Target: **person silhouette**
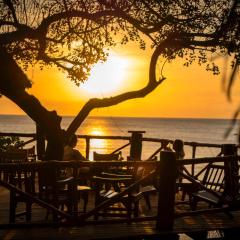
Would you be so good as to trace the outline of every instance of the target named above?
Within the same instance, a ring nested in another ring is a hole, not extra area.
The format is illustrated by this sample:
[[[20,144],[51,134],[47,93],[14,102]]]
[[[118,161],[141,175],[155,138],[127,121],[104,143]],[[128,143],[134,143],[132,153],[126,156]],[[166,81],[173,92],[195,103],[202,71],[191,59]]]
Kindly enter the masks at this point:
[[[64,161],[76,160],[83,161],[87,159],[76,149],[75,148],[77,144],[77,137],[75,134],[70,137],[68,142],[66,146],[65,144],[63,158]]]
[[[180,160],[184,158],[185,154],[184,149],[184,142],[181,140],[180,139],[176,139],[173,143],[173,149],[175,152],[176,156],[176,160]],[[179,183],[182,183],[183,177],[182,178],[181,174],[178,174],[177,179]],[[182,173],[183,173],[184,167],[185,166],[179,166],[178,169],[179,173]]]
[[[184,142],[182,140],[178,139],[176,139],[173,143],[173,150],[174,150],[176,154],[176,158],[177,160],[182,159],[183,159],[185,155],[184,148]]]
[[[68,142],[64,149],[63,161],[87,161],[87,160],[80,152],[80,151],[75,148],[77,144],[77,137],[75,134],[70,137]],[[78,170],[78,177],[81,177],[87,174],[90,174],[90,167],[79,167]],[[73,173],[72,169],[67,168],[65,171],[64,175],[68,177],[73,175]]]

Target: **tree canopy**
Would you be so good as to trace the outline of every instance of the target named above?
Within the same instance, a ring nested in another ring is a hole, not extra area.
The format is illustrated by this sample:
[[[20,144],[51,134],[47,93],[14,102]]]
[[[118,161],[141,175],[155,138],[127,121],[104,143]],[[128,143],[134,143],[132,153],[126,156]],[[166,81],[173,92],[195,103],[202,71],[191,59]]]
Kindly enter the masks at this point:
[[[116,35],[120,28],[124,28],[123,24],[114,17],[114,10],[109,9],[97,1],[84,1],[64,0],[60,1],[50,0],[46,1],[44,0],[36,1],[32,0],[18,1],[5,0],[0,2],[0,25],[1,29],[0,44],[5,47],[15,60],[19,60],[26,67],[37,61],[44,65],[48,64],[50,65],[54,64],[61,69],[67,72],[69,76],[77,85],[88,78],[89,72],[92,66],[100,61],[105,61],[107,56],[107,49],[114,44],[113,36]],[[135,34],[131,33],[131,26],[127,26],[128,34],[133,36]],[[141,40],[136,36],[131,38]],[[120,41],[124,42],[125,36]]]
[[[171,61],[177,57],[184,58],[188,67],[193,61],[197,61],[200,65],[205,64],[207,70],[211,70],[215,74],[219,74],[219,67],[207,56],[211,55],[216,56],[232,56],[232,61],[230,64],[233,69],[233,74],[229,81],[232,81],[240,59],[239,47],[240,43],[239,33],[240,27],[240,0],[219,0],[169,1],[114,1],[102,0],[101,2],[113,9],[123,18],[129,23],[148,36],[152,41],[152,48],[160,48],[161,56]],[[227,93],[230,94],[230,85]]]

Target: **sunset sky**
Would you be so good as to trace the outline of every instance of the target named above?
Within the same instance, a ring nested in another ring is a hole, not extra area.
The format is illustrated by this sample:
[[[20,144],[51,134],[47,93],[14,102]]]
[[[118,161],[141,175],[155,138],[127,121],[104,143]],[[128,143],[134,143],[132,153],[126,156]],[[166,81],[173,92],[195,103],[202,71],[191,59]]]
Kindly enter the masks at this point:
[[[182,60],[178,59],[169,64],[166,64],[163,71],[164,76],[167,78],[156,90],[146,97],[142,99],[136,99],[125,102],[113,107],[94,110],[90,115],[105,116],[155,117],[198,118],[231,118],[234,111],[239,101],[238,92],[239,86],[235,87],[234,97],[232,102],[227,101],[226,94],[222,91],[221,80],[221,75],[215,76],[211,73],[206,71],[204,67],[200,67],[196,64],[189,67],[184,67]],[[47,68],[42,71],[36,66],[28,71],[29,78],[33,80],[34,84],[30,92],[40,99],[42,104],[50,110],[55,110],[61,115],[75,115],[89,98],[94,97],[109,97],[130,90],[136,90],[142,87],[146,84],[148,77],[148,69],[152,50],[149,48],[144,51],[139,49],[133,44],[129,44],[112,50],[106,63],[96,65],[93,70],[89,81],[79,87],[75,86],[63,73],[54,68]],[[21,110],[7,99],[3,97],[0,100],[1,107],[0,114],[24,114]],[[219,60],[220,65],[223,61]]]

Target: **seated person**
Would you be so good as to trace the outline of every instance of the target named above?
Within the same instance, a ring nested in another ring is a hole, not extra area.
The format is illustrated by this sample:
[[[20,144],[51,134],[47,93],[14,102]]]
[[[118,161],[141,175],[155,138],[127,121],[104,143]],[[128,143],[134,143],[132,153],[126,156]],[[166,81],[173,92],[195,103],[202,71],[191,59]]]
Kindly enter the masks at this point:
[[[182,140],[178,139],[176,139],[173,144],[173,150],[174,150],[176,154],[176,158],[177,160],[182,159],[183,159],[185,155],[184,148],[184,142]]]
[[[86,158],[76,149],[75,148],[77,144],[77,137],[75,134],[71,136],[67,144],[64,148],[63,162],[64,161],[73,161],[71,160],[80,161],[86,161]],[[83,173],[89,173],[90,168],[88,167],[80,167],[78,173],[78,174]],[[66,172],[68,172],[67,175],[69,175],[69,171]]]
[[[77,160],[83,161],[87,159],[76,149],[75,148],[77,144],[77,137],[76,135],[72,135],[69,140],[67,144],[64,148],[64,152],[63,159],[64,161]]]
[[[182,140],[178,139],[176,139],[173,144],[173,150],[175,151],[176,155],[176,159],[179,160],[184,159],[185,154],[184,149],[184,142]],[[184,166],[180,166],[178,170],[181,172],[183,172],[184,168],[185,168]],[[178,179],[179,183],[182,183],[182,179],[183,180],[181,175],[177,177],[179,178]]]

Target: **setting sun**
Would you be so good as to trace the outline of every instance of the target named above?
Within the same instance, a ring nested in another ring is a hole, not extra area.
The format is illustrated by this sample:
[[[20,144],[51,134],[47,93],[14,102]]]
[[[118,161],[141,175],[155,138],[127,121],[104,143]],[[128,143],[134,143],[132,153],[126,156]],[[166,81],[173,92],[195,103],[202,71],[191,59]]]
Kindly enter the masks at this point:
[[[91,71],[89,79],[84,83],[81,85],[81,89],[86,92],[90,94],[94,94],[96,96],[102,96],[102,95],[116,92],[123,83],[127,68],[128,62],[128,60],[122,57],[114,55],[110,55],[107,60],[106,62],[96,64]]]

